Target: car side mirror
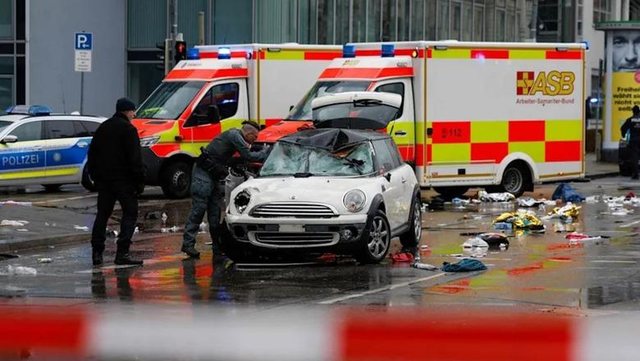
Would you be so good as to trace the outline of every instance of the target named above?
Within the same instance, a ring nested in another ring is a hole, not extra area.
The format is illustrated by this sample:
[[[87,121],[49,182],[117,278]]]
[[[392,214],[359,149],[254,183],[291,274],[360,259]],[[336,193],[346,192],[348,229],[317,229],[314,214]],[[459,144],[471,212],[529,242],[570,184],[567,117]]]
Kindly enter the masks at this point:
[[[0,143],[4,144],[9,143],[14,143],[18,141],[18,137],[14,135],[6,135],[0,142]]]
[[[386,173],[384,176],[385,180],[386,179],[389,183],[391,179],[391,173]]]

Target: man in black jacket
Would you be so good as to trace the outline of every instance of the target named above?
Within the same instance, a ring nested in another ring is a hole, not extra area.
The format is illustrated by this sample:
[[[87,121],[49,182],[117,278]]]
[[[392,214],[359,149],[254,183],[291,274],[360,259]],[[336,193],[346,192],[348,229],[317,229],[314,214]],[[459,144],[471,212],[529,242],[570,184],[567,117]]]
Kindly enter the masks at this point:
[[[638,179],[638,163],[640,155],[640,108],[637,104],[632,109],[633,115],[624,122],[621,128],[622,137],[625,138],[628,131],[629,136],[627,150],[631,164],[631,179],[636,180]]]
[[[112,213],[116,200],[122,208],[122,217],[117,244],[117,251],[114,263],[118,265],[142,265],[143,261],[130,259],[129,250],[137,219],[138,209],[137,196],[144,192],[144,168],[142,162],[140,142],[137,130],[130,122],[135,116],[135,104],[127,98],[120,98],[116,104],[116,113],[100,125],[93,137],[88,153],[88,167],[90,175],[98,190],[97,213],[92,232],[92,259],[94,267],[102,265],[105,245],[107,222]]]
[[[221,181],[225,179],[228,173],[228,169],[234,162],[234,154],[238,153],[242,161],[263,161],[266,157],[266,151],[256,152],[250,151],[250,146],[257,137],[259,129],[258,124],[252,121],[245,121],[241,129],[231,129],[224,132],[213,139],[204,150],[202,155],[198,159],[193,167],[191,189],[192,207],[186,223],[181,251],[185,253],[192,258],[198,258],[200,254],[195,248],[196,236],[206,211],[208,217],[210,234],[214,256],[222,255],[219,239],[220,229],[220,204],[225,192],[220,186]]]

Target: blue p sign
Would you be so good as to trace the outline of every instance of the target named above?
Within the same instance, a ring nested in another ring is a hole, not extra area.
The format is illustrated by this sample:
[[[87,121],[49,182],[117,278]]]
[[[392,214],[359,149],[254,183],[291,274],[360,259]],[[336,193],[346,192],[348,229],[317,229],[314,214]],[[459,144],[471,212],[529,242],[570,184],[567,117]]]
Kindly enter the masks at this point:
[[[75,33],[75,50],[92,50],[92,33]]]

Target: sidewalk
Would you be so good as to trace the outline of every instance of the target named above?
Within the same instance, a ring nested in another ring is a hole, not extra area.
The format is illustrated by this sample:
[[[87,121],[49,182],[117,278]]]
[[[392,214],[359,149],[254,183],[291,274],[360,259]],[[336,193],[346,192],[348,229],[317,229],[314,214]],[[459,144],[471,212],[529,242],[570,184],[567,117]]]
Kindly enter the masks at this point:
[[[91,237],[91,229],[95,215],[90,213],[82,214],[64,209],[5,203],[0,203],[0,221],[4,220],[19,221],[23,220],[28,222],[21,226],[0,226],[0,253],[14,253],[21,250],[39,247],[48,247],[71,243],[89,242]],[[618,165],[614,163],[596,162],[595,154],[591,153],[586,156],[586,179],[594,179],[618,175]],[[134,235],[134,240],[158,236],[157,233],[141,234]]]

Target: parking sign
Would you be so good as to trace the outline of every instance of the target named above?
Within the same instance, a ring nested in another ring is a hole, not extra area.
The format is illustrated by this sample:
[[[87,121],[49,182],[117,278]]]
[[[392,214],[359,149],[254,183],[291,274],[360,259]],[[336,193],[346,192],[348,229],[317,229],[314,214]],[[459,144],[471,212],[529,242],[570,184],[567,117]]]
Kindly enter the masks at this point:
[[[92,50],[92,35],[94,34],[90,33],[83,32],[81,33],[75,33],[75,50]]]

